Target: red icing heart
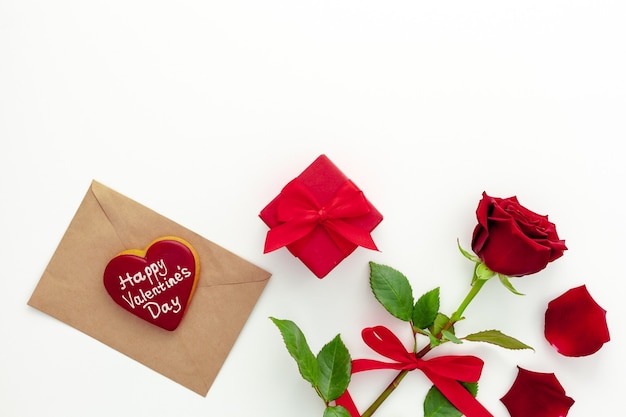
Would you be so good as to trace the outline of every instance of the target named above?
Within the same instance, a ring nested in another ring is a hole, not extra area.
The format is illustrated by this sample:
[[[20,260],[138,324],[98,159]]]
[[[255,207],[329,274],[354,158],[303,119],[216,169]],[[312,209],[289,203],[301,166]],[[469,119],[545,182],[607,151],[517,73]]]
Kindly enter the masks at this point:
[[[184,240],[174,237],[165,237],[152,242],[146,250],[130,250],[122,252],[112,259],[105,268],[103,282],[108,293],[117,304],[133,314],[164,329],[172,331],[178,327],[186,311],[195,290],[199,274],[199,261],[195,250]]]

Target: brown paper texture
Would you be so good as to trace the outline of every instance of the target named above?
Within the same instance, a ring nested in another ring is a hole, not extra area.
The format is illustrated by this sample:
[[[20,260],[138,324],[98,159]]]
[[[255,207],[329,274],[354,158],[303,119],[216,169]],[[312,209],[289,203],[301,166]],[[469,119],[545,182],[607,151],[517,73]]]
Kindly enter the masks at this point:
[[[205,396],[214,380],[270,277],[269,273],[193,232],[103,185],[94,180],[28,302],[29,305],[77,329],[201,395]],[[172,332],[160,328],[137,317],[121,308],[110,298],[103,285],[103,272],[108,261],[126,249],[143,249],[155,239],[164,236],[177,236],[190,243],[198,253],[200,260],[200,275],[197,288],[186,314],[178,328]]]

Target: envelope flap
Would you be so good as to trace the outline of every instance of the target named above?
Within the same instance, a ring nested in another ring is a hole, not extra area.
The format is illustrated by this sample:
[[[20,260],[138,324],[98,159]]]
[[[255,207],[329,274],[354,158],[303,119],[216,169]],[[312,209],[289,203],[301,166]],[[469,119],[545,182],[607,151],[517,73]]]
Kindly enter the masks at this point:
[[[200,267],[201,275],[198,284],[198,288],[231,285],[242,285],[247,283],[264,282],[268,280],[271,274],[255,265],[244,260],[239,256],[228,250],[207,240],[190,239],[190,243],[196,248],[200,258]]]
[[[244,261],[239,256],[200,236],[196,233],[163,216],[135,201],[98,182],[93,181],[90,189],[119,239],[121,245],[119,251],[131,249],[142,249],[153,240],[165,236],[175,236],[187,240],[194,248],[200,257],[201,278],[197,286],[225,285],[269,280],[269,274],[251,263]]]
[[[121,250],[135,248],[139,249],[144,247],[149,242],[145,242],[146,231],[157,229],[161,226],[166,229],[170,225],[175,223],[141,204],[96,181],[92,181],[90,191],[101,208],[103,213],[109,221],[119,239],[121,246]],[[156,230],[153,234],[159,234]]]

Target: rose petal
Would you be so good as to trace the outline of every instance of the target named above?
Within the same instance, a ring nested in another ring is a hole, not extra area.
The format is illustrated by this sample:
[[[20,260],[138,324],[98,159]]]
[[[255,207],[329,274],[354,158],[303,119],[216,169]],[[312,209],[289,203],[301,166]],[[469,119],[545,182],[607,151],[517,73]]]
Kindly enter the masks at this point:
[[[599,350],[607,342],[611,340],[606,320],[606,310],[599,306],[589,293],[585,285],[569,290],[549,303],[545,315],[545,325],[544,334],[549,343],[561,354],[565,356],[575,357],[591,355]]]
[[[521,276],[535,273],[545,268],[549,262],[551,250],[535,241],[530,239],[523,234],[514,220],[510,218],[502,220],[491,219],[489,229],[489,238],[482,248],[479,255],[488,267],[493,271],[509,276]]]
[[[476,211],[476,215],[478,222],[474,230],[472,238],[472,249],[490,270],[507,276],[518,277],[535,273],[540,271],[546,267],[548,263],[562,256],[566,248],[564,240],[560,239],[556,231],[556,226],[548,220],[548,216],[538,214],[522,206],[515,196],[503,199],[489,196],[484,191]]]
[[[530,371],[522,368],[518,366],[518,374],[514,382],[509,390],[501,399],[501,401],[509,411],[511,417],[565,417],[573,404],[574,400],[566,395],[565,391],[553,373],[542,373]]]

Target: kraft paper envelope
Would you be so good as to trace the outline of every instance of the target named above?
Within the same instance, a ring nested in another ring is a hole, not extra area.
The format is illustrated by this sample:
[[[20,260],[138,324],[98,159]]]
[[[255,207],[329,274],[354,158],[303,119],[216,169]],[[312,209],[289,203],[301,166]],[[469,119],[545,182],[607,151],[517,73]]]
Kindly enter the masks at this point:
[[[205,397],[270,277],[269,273],[210,241],[94,180],[28,302],[29,305],[62,321]],[[176,236],[189,242],[197,252],[200,260],[200,274],[196,290],[185,316],[176,331],[168,331],[142,320],[117,305],[105,290],[103,283],[103,271],[109,260],[124,250],[133,249],[144,249],[154,240],[164,236]]]

